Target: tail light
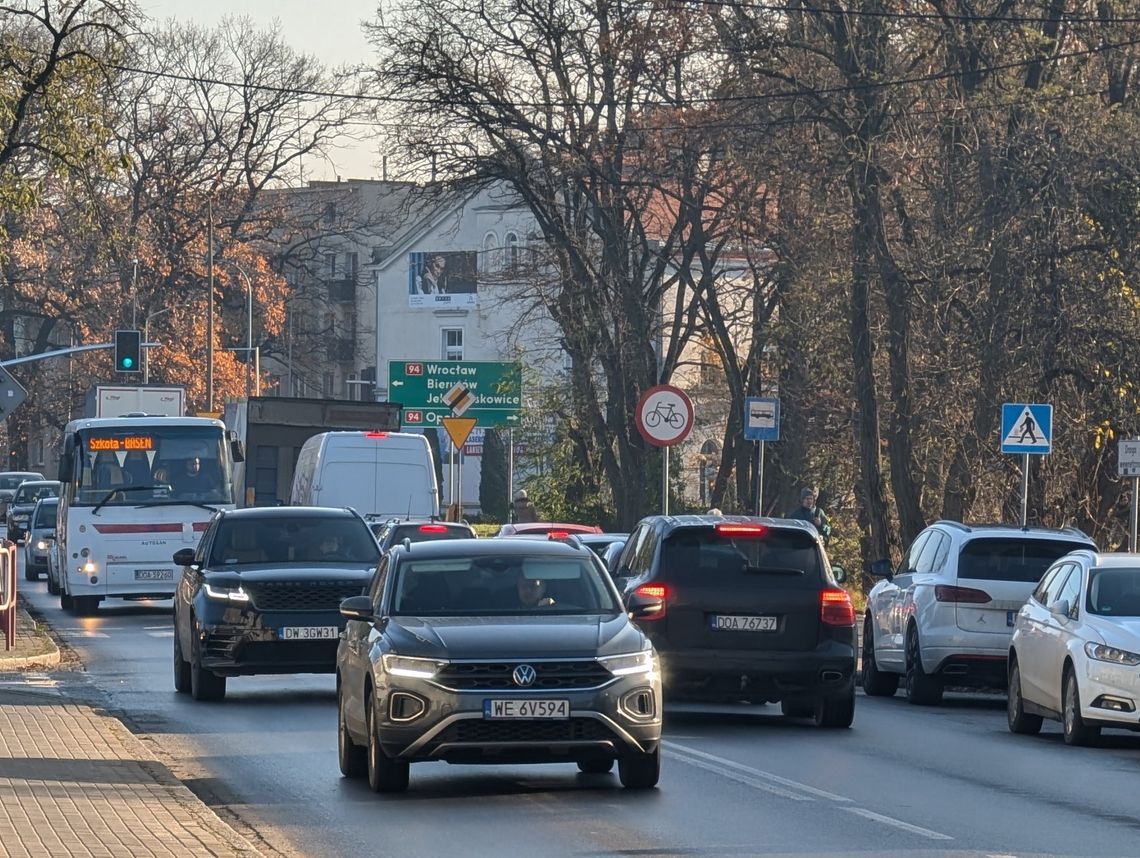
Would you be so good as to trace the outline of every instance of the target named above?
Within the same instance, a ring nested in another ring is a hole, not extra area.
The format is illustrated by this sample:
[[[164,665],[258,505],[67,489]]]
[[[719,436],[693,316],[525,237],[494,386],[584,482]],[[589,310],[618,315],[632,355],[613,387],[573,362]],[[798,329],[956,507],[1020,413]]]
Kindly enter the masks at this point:
[[[941,602],[984,604],[991,601],[991,597],[988,593],[977,589],[943,585],[935,586],[935,600]]]
[[[387,437],[388,433],[383,431],[369,431],[365,433],[365,437],[374,439],[385,438]]]
[[[850,595],[843,589],[828,589],[821,591],[821,609],[820,618],[822,623],[833,626],[855,626],[855,614],[853,605]]]
[[[566,531],[548,531],[548,540],[566,540],[570,538],[570,533]]]
[[[424,524],[419,527],[419,532],[424,533],[447,533],[447,526],[439,524]]]
[[[735,539],[759,539],[766,535],[768,528],[762,524],[725,522],[716,524],[714,529],[718,535]]]
[[[634,595],[661,599],[663,604],[660,612],[654,615],[641,618],[639,622],[651,621],[655,621],[663,618],[666,614],[668,589],[666,585],[662,584],[644,584],[634,589]]]

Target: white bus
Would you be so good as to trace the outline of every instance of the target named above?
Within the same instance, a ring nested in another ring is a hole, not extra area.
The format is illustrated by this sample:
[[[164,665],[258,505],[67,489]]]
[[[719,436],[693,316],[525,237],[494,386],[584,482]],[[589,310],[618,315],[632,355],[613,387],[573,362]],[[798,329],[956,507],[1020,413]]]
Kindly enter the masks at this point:
[[[61,484],[55,549],[62,608],[80,616],[92,614],[104,598],[143,599],[173,597],[180,572],[171,557],[180,548],[194,548],[216,509],[233,509],[233,462],[244,458],[240,443],[232,440],[221,420],[192,417],[127,416],[114,418],[93,418],[73,420],[65,427],[59,474]]]

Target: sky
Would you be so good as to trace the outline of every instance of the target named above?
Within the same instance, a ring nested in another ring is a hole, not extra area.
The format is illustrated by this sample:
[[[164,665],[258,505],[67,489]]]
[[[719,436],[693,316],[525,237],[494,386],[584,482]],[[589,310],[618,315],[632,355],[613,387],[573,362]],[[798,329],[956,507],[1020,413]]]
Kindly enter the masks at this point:
[[[367,62],[372,57],[372,50],[362,31],[361,22],[375,17],[379,0],[242,0],[139,0],[139,5],[148,16],[159,21],[171,18],[212,26],[227,16],[248,16],[257,27],[269,27],[276,19],[280,24],[283,38],[297,51],[313,55],[329,66]],[[378,175],[374,147],[355,145],[334,152],[335,164],[331,167],[313,162],[307,178],[330,179],[338,174],[344,178],[370,178]]]

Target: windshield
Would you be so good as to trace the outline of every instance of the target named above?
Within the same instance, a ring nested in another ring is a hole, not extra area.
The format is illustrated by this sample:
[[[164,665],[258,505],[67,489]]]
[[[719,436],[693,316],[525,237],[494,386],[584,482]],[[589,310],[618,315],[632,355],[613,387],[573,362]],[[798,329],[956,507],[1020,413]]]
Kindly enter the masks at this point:
[[[59,492],[58,483],[36,484],[23,483],[17,491],[13,499],[13,505],[33,504],[39,499],[57,497]]]
[[[53,502],[51,503],[42,503],[38,505],[33,526],[37,528],[53,529],[56,527],[58,503]]]
[[[678,529],[665,539],[661,551],[661,579],[679,584],[747,589],[818,589],[822,576],[821,553],[813,533],[798,529],[767,528],[757,531],[758,536],[749,538],[724,534],[711,527]]]
[[[620,606],[603,579],[593,558],[513,554],[504,556],[493,555],[462,558],[417,560],[407,557],[396,567],[393,587],[392,614],[408,616],[479,616],[548,614],[575,615],[618,612]]]
[[[222,428],[214,426],[124,426],[85,430],[80,435],[82,464],[74,490],[74,505],[106,505],[133,506],[184,501],[228,504],[232,502],[232,482]]]
[[[1007,537],[995,538],[980,538],[969,541],[962,549],[959,559],[957,577],[964,579],[1037,583],[1052,563],[1069,552],[1081,549],[1097,549],[1086,542]]]
[[[276,516],[259,520],[247,518],[224,518],[219,525],[211,549],[209,564],[212,568],[259,563],[325,563],[375,565],[381,553],[368,527],[359,519],[347,517],[292,517]]]
[[[22,483],[29,480],[38,480],[43,479],[43,475],[27,473],[11,474],[0,476],[0,490],[11,490],[15,489]]]
[[[449,526],[441,524],[419,524],[401,524],[393,527],[390,544],[394,545],[401,544],[406,539],[413,543],[437,540],[475,538],[475,532],[467,527]]]
[[[1140,569],[1130,568],[1099,569],[1090,570],[1087,608],[1091,613],[1104,616],[1136,617],[1140,615]]]

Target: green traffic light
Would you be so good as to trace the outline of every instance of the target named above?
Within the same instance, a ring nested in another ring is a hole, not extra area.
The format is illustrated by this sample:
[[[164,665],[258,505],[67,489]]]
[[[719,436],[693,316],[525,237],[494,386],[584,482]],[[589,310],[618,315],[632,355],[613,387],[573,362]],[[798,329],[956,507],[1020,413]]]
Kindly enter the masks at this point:
[[[123,367],[129,369],[133,366],[133,362],[132,358],[128,357],[124,357],[122,361]]]

